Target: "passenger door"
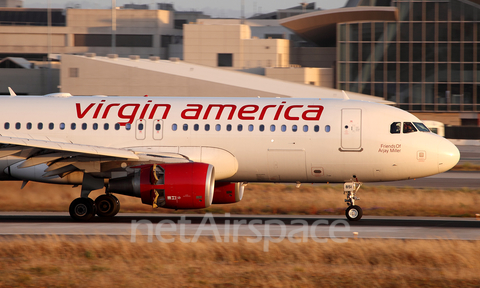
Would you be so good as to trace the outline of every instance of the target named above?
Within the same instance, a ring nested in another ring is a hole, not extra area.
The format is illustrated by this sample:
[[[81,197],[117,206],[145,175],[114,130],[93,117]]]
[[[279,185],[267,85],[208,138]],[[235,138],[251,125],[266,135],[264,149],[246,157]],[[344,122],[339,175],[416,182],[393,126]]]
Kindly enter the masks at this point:
[[[157,119],[156,118],[153,122],[153,139],[157,140],[161,140],[163,137],[163,120]]]
[[[362,151],[362,114],[362,110],[355,108],[347,108],[342,110],[342,125],[341,129],[342,133],[341,138],[341,151]]]

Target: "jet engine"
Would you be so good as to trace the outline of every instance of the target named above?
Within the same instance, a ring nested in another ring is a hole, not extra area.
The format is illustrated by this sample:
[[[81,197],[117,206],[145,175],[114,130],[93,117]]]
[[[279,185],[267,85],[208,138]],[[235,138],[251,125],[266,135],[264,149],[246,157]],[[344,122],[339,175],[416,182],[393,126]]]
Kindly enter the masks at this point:
[[[239,202],[243,198],[244,188],[243,183],[239,182],[235,183],[225,182],[215,182],[215,186],[212,204],[227,204]]]
[[[151,164],[132,167],[135,171],[126,177],[110,179],[106,191],[141,198],[142,203],[158,207],[174,209],[199,209],[209,207],[212,203],[214,191],[215,179],[213,166],[208,164],[196,162],[192,163],[166,164]]]

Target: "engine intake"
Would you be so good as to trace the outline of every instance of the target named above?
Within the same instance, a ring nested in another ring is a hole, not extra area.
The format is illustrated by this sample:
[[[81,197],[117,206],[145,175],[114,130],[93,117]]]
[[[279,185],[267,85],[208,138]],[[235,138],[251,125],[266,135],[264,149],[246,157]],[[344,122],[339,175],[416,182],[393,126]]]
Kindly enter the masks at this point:
[[[133,167],[136,171],[126,177],[111,179],[107,187],[107,192],[122,194],[141,198],[144,204],[174,209],[196,209],[207,208],[212,204],[215,182],[214,167],[208,164],[194,162],[196,163],[164,164],[152,164]]]
[[[235,183],[225,182],[215,182],[215,186],[212,204],[227,204],[234,203],[238,202],[242,200],[244,191],[244,187],[243,183],[239,182]]]

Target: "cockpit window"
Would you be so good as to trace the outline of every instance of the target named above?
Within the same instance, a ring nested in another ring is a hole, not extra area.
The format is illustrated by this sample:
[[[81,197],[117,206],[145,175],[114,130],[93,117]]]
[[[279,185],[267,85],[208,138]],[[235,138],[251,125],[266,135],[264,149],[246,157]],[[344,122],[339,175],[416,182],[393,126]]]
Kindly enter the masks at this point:
[[[403,127],[403,133],[407,133],[416,132],[417,130],[414,125],[410,122],[404,122]]]
[[[422,132],[430,132],[430,130],[425,126],[426,125],[420,122],[415,122],[413,123],[418,130]]]
[[[390,127],[390,133],[393,134],[397,134],[401,132],[401,122],[393,122]]]

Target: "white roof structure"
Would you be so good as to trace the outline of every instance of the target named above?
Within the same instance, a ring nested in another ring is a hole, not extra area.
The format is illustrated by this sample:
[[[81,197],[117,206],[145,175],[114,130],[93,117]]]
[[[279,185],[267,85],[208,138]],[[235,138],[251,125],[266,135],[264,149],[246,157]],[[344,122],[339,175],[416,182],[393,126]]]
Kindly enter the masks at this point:
[[[345,98],[345,93],[340,90],[268,78],[264,76],[188,63],[180,61],[159,60],[155,57],[148,59],[138,59],[138,57],[124,58],[70,55],[64,54],[62,58],[62,67],[61,80],[62,92],[69,92],[75,95],[119,95],[144,96],[148,90],[146,86],[156,86],[158,90],[147,92],[151,96],[201,96],[224,97],[233,96],[258,97],[324,98]],[[381,98],[347,91],[346,93],[350,99],[390,104],[394,103]],[[80,67],[78,78],[70,78],[67,71],[72,67]],[[91,88],[93,84],[97,86],[95,91],[80,90]],[[120,92],[114,93],[107,90],[108,86]],[[162,88],[160,82],[164,83]]]
[[[0,59],[0,64],[7,61],[10,61],[25,69],[31,69],[31,64],[33,64],[24,58],[16,57],[7,57],[1,60]]]

